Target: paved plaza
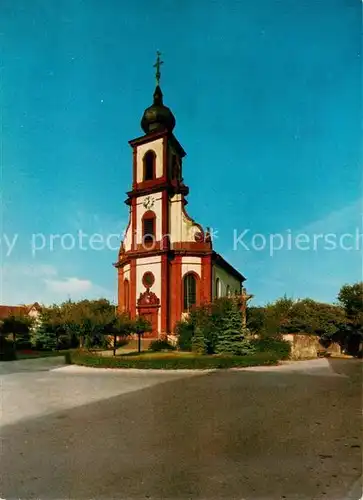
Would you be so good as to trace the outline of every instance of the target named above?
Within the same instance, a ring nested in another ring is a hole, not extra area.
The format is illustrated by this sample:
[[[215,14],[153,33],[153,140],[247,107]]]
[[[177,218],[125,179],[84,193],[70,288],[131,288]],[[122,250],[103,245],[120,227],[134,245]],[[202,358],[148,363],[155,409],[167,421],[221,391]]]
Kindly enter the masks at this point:
[[[103,370],[62,365],[59,358],[0,363],[2,407],[1,498],[10,499],[234,499],[309,499],[350,500],[359,498],[361,467],[361,362],[354,360],[320,360],[287,364],[281,367],[265,367],[241,370],[170,372],[123,370]]]

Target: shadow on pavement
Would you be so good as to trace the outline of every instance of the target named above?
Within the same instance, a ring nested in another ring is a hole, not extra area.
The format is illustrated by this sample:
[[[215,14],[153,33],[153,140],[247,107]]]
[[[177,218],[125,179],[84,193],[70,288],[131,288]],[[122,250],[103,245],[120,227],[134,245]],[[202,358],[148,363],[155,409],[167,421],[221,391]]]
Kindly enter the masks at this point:
[[[44,371],[48,371],[54,368],[66,365],[65,364],[65,356],[54,356],[49,357],[40,358],[32,359],[27,359],[11,361],[0,361],[0,375],[7,375],[16,373],[31,372]]]
[[[330,358],[325,358],[328,362],[331,369],[336,373],[340,375],[344,375],[348,376],[353,379],[357,382],[362,382],[363,378],[363,360],[355,358],[348,359]]]

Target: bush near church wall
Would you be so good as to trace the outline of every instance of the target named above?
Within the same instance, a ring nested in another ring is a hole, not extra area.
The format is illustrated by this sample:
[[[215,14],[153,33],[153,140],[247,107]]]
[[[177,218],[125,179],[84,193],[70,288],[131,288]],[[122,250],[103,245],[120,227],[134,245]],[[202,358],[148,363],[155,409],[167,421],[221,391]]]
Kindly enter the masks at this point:
[[[149,343],[148,350],[155,352],[162,351],[172,351],[176,350],[176,346],[169,342],[167,338],[160,338],[155,340],[154,340]]]
[[[126,368],[149,369],[219,369],[237,367],[244,367],[266,365],[278,365],[279,357],[276,353],[266,352],[262,352],[251,355],[239,356],[198,355],[185,357],[174,355],[165,355],[158,357],[158,354],[149,357],[144,355],[105,357],[94,355],[86,351],[69,351],[66,356],[66,363],[99,368]]]
[[[179,349],[183,351],[202,351],[206,354],[233,354],[237,355],[246,354],[250,354],[250,332],[244,329],[242,317],[240,309],[240,305],[236,297],[221,297],[210,303],[204,304],[194,308],[190,311],[187,317],[177,323],[175,332]]]

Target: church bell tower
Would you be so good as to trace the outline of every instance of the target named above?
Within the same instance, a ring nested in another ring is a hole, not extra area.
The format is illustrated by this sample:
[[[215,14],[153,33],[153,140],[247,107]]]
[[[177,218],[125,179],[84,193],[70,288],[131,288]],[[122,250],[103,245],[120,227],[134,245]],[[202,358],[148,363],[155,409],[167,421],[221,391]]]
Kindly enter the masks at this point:
[[[175,325],[191,308],[204,302],[210,302],[212,298],[213,249],[211,239],[208,233],[187,214],[185,207],[189,190],[183,180],[183,163],[186,153],[173,133],[176,122],[173,113],[164,103],[163,95],[160,85],[160,53],[157,53],[156,67],[156,85],[153,96],[153,103],[144,112],[140,124],[145,135],[129,141],[133,153],[132,170],[132,188],[127,194],[126,203],[129,207],[129,222],[119,251],[118,260],[115,266],[118,272],[118,312],[128,313],[132,319],[139,315],[144,317],[152,324],[152,333],[145,335],[154,338],[167,335],[174,331]]]

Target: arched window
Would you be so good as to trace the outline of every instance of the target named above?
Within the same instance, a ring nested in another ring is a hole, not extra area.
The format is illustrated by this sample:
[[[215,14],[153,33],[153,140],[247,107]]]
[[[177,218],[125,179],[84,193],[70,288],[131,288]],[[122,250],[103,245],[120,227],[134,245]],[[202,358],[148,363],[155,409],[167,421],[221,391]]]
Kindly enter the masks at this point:
[[[226,296],[229,297],[231,296],[231,292],[230,287],[228,284],[226,287]]]
[[[126,278],[124,281],[124,309],[127,313],[129,310],[129,282]]]
[[[147,211],[144,215],[142,221],[142,238],[143,244],[150,246],[151,245],[155,242],[156,226],[156,216],[154,212],[152,211]]]
[[[186,312],[191,310],[193,306],[197,305],[197,278],[194,273],[189,273],[184,276],[183,280],[184,302],[183,310]]]
[[[143,180],[146,181],[155,179],[156,174],[155,173],[156,160],[156,156],[155,152],[150,150],[146,152],[143,158]]]

